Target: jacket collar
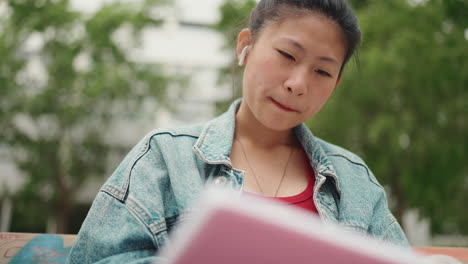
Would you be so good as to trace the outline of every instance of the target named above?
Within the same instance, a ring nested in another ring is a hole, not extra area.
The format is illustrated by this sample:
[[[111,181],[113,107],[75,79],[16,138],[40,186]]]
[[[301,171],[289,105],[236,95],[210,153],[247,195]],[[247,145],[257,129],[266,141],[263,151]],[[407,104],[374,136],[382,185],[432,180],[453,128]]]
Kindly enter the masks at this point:
[[[335,186],[340,193],[338,177],[334,168],[328,157],[318,141],[307,126],[303,123],[302,123],[294,128],[294,132],[299,141],[303,147],[307,155],[311,165],[315,172],[326,177],[330,177],[333,178]]]
[[[235,128],[235,116],[241,102],[241,99],[237,99],[232,103],[227,112],[209,122],[200,135],[193,149],[200,157],[201,159],[210,164],[224,164],[232,168],[231,162],[229,158],[231,151]]]
[[[193,149],[201,159],[210,164],[223,164],[231,168],[233,167],[229,157],[231,152],[235,128],[235,115],[241,103],[241,99],[237,99],[232,103],[227,112],[209,122],[202,132]],[[333,178],[336,186],[339,187],[337,173],[320,144],[306,125],[303,123],[294,128],[294,132],[305,151],[314,170],[320,175]]]

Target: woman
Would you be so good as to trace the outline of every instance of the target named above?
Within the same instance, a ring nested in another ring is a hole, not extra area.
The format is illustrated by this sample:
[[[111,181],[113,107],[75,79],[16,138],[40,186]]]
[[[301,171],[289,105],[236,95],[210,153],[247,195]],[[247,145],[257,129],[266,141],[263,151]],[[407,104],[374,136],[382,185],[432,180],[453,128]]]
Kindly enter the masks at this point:
[[[240,65],[244,66],[243,93],[242,100],[235,101],[227,112],[206,124],[170,129],[159,129],[149,134],[134,148],[100,190],[82,227],[70,256],[69,263],[115,263],[147,263],[158,258],[153,256],[167,242],[168,234],[177,222],[190,213],[190,205],[199,196],[208,181],[227,186],[239,192],[271,197],[297,205],[319,215],[326,222],[338,223],[346,229],[363,233],[393,244],[408,246],[405,235],[388,208],[384,190],[362,160],[352,153],[315,137],[303,123],[318,112],[341,81],[342,71],[358,45],[361,36],[354,13],[344,0],[311,0],[295,1],[261,0],[251,13],[249,28],[243,30],[238,34],[237,51]]]

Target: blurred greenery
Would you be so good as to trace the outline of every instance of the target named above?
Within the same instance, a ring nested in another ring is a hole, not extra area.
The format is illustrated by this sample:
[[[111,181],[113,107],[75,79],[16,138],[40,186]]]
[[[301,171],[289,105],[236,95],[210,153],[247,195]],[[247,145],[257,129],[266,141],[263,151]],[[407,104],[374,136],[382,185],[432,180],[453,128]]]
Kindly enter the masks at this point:
[[[237,58],[235,51],[237,43],[237,35],[241,29],[246,27],[248,23],[249,13],[256,4],[256,0],[240,0],[236,1],[228,0],[223,3],[220,8],[221,18],[213,27],[216,30],[222,33],[226,40],[224,47],[227,51],[232,52],[232,60],[227,66],[220,69],[219,74],[218,83],[230,83],[232,88],[232,97],[224,101],[217,102],[217,113],[220,114],[226,110],[232,102],[232,99],[241,97],[242,73],[241,68],[236,65],[238,65]]]
[[[148,0],[129,3],[117,2],[105,5],[93,14],[72,11],[68,0],[39,0],[33,1],[11,0],[3,3],[3,10],[0,21],[0,147],[26,176],[26,183],[17,194],[9,194],[3,188],[0,197],[13,196],[15,203],[15,216],[13,226],[20,224],[24,231],[45,232],[45,218],[49,215],[54,217],[58,233],[67,232],[67,221],[72,214],[71,209],[75,204],[77,192],[92,178],[104,175],[109,163],[109,157],[119,150],[114,144],[120,140],[112,139],[109,130],[116,121],[131,120],[136,117],[154,119],[153,113],[143,113],[142,108],[147,100],[152,100],[159,107],[169,107],[166,89],[171,79],[163,74],[160,66],[143,64],[129,59],[127,49],[139,47],[141,30],[148,26],[158,25],[161,21],[151,15],[152,9],[162,3],[157,0]],[[129,36],[123,42],[116,37],[123,30],[127,30]]]
[[[363,36],[358,63],[350,63],[345,70],[342,82],[322,112],[307,122],[314,134],[357,153],[365,160],[382,184],[389,188],[391,209],[401,222],[403,212],[411,208],[417,208],[421,214],[431,220],[433,233],[468,234],[468,212],[466,205],[468,197],[468,42],[466,35],[468,28],[468,2],[464,0],[430,0],[422,1],[400,0],[384,1],[350,0],[357,13]],[[239,29],[239,18],[248,16],[248,11],[253,4],[252,0],[226,0],[221,9],[222,17],[216,28],[226,36],[229,47],[234,53],[235,37]],[[241,71],[223,69],[220,81],[227,82],[234,80],[235,98],[241,94]],[[220,104],[219,111],[224,111],[227,104]],[[232,68],[237,61],[233,55]]]

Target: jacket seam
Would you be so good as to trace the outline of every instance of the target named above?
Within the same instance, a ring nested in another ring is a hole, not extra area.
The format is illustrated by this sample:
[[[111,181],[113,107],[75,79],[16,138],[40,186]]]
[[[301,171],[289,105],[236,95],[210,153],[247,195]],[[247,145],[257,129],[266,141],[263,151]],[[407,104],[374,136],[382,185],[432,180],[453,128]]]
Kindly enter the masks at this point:
[[[147,219],[152,219],[149,217],[149,213],[145,212],[139,203],[131,197],[127,197],[127,202],[121,201],[110,192],[108,191],[106,187],[109,187],[109,190],[116,189],[114,190],[119,191],[112,186],[106,186],[101,188],[101,192],[115,199],[121,203],[124,207],[124,208],[130,212],[132,216],[136,218],[140,223],[150,231],[153,242],[158,250],[161,244],[158,239],[157,236],[159,233],[166,230],[165,223],[159,223],[159,226],[152,222],[149,226],[146,222],[143,215],[146,214]],[[155,231],[152,225],[160,228]],[[134,204],[135,206],[131,205]]]
[[[205,158],[204,154],[201,149],[197,146],[196,145],[192,148],[195,153],[206,163],[214,165],[224,165],[230,168],[232,168],[232,166],[225,160],[216,160],[216,161]]]
[[[158,135],[168,134],[172,136],[178,137],[179,136],[186,136],[198,138],[196,136],[183,134],[175,134],[169,131],[163,131],[161,132],[156,132],[151,134],[148,137],[144,142],[144,146],[140,152],[132,162],[130,168],[128,172],[128,177],[126,177],[125,184],[125,190],[123,193],[119,191],[118,197],[115,197],[118,199],[122,201],[124,201],[127,194],[130,183],[131,178],[134,168],[140,159],[144,157],[148,152],[151,148],[151,143],[150,143],[153,138]]]
[[[336,211],[338,210],[335,210],[326,204],[321,201],[320,205],[324,207],[329,211],[334,214],[335,218],[336,217],[340,214]]]
[[[388,240],[389,238],[391,227],[396,223],[398,223],[395,217],[390,213],[386,216],[391,219],[387,225],[386,224],[385,231],[382,236],[384,240]]]
[[[397,222],[396,218],[392,215],[394,214],[388,213],[386,217],[387,217],[388,221],[387,227],[391,226],[393,223]]]
[[[197,135],[188,133],[180,133],[172,131],[167,130],[163,131],[153,132],[149,138],[150,141],[154,136],[165,134],[168,134],[172,136],[178,137],[179,136],[187,136],[195,138],[199,138],[200,136],[201,135]]]
[[[368,227],[368,226],[359,221],[351,220],[350,221],[344,220],[345,221],[341,221],[341,225],[345,228],[351,228],[360,230],[364,232],[367,231]]]
[[[331,154],[327,154],[330,156],[338,156],[344,158],[350,162],[354,164],[359,165],[365,167],[367,166],[362,162],[356,161],[352,159],[346,155],[338,153],[333,153]]]
[[[342,154],[336,153],[334,154],[329,154],[330,156],[334,156],[343,158],[349,161],[350,163],[363,167],[366,171],[368,178],[370,181],[371,182],[380,188],[382,188],[381,185],[376,182],[372,178],[370,174],[369,169],[363,162],[358,162],[351,159],[347,156]]]
[[[141,151],[136,157],[131,164],[130,169],[128,173],[128,177],[126,177],[125,188],[124,195],[123,193],[122,197],[119,197],[122,202],[125,201],[125,197],[127,196],[131,178],[133,170],[137,162],[149,151],[150,147],[150,143],[152,136],[147,140],[146,140],[144,144],[145,144],[143,149]]]
[[[151,220],[152,219],[150,215],[141,205],[138,201],[129,196],[125,202],[125,206],[128,210],[132,212],[134,216],[138,218],[150,231],[157,246],[157,248],[160,248],[161,244],[159,240],[158,239],[157,235],[164,231],[168,230],[167,229],[165,222],[162,221],[158,222]]]
[[[119,188],[110,184],[106,184],[102,187],[101,187],[100,191],[104,192],[111,196],[120,201],[124,201],[121,199],[120,200],[120,196],[125,196],[125,192],[120,190]]]

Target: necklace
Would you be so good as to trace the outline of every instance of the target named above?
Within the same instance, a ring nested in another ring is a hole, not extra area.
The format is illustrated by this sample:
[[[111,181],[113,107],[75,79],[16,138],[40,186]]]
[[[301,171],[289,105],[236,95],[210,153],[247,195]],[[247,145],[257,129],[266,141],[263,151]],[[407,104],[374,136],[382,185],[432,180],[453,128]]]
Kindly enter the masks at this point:
[[[256,183],[263,195],[265,195],[265,193],[262,188],[256,175],[248,159],[243,145],[241,141],[237,139],[234,139],[240,144],[244,157],[247,162],[248,166],[252,173],[256,182]],[[282,175],[280,182],[277,187],[275,192],[274,197],[277,197],[277,194],[280,188],[285,177],[285,173],[289,164],[293,151],[293,147],[291,147],[291,150],[289,155],[284,169]]]

